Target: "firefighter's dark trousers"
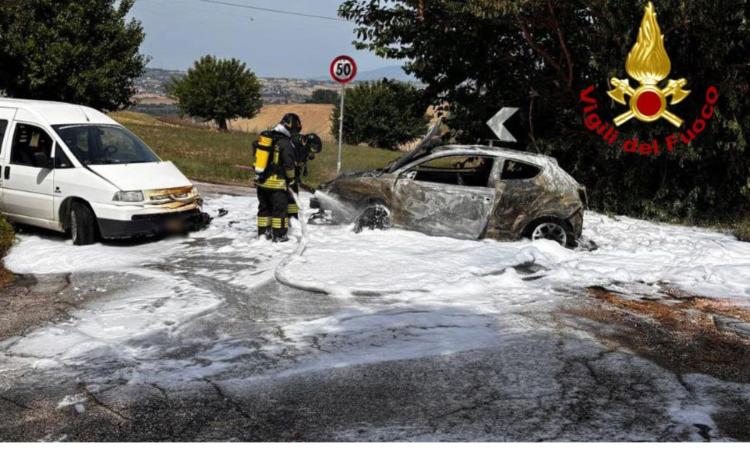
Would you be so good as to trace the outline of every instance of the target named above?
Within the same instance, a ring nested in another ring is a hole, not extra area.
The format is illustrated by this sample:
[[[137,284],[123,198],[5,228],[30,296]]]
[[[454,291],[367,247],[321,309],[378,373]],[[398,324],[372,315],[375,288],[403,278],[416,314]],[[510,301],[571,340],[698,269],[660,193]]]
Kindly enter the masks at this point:
[[[258,215],[257,220],[259,236],[264,235],[271,229],[273,233],[274,238],[280,238],[286,236],[288,228],[288,217],[287,213],[288,205],[288,195],[286,190],[276,189],[270,189],[258,187],[257,192],[259,203]]]

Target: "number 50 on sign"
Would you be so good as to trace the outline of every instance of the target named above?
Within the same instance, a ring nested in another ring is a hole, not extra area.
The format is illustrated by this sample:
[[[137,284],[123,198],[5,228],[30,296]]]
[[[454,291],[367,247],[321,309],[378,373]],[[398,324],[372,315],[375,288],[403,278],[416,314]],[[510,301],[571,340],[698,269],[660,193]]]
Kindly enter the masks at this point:
[[[330,74],[333,80],[339,83],[345,84],[351,82],[356,77],[357,71],[357,66],[353,58],[345,55],[342,55],[335,58],[330,65]]]

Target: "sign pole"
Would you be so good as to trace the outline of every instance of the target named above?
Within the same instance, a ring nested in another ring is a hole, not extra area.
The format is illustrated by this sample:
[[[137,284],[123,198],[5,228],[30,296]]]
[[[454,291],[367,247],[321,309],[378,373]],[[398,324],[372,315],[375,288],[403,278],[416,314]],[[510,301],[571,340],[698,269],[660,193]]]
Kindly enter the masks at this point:
[[[340,108],[339,125],[338,148],[337,171],[337,175],[340,173],[342,164],[342,158],[343,136],[343,127],[344,115],[345,101],[346,85],[342,84],[340,99]]]

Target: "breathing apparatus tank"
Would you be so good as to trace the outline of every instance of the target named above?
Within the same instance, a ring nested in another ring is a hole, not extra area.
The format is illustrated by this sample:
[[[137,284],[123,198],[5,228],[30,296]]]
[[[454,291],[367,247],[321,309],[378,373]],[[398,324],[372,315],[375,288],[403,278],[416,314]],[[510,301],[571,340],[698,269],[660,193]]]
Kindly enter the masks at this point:
[[[273,148],[273,139],[271,133],[268,131],[264,131],[259,135],[257,143],[255,145],[255,159],[254,168],[257,175],[263,175],[267,167]]]

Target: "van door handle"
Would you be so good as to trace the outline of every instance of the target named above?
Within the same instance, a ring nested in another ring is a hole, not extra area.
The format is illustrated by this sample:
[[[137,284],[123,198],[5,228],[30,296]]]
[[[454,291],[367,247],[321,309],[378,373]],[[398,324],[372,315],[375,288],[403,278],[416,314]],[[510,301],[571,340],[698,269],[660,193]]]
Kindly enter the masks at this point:
[[[6,166],[4,170],[4,179],[7,180],[10,178],[10,166]]]

